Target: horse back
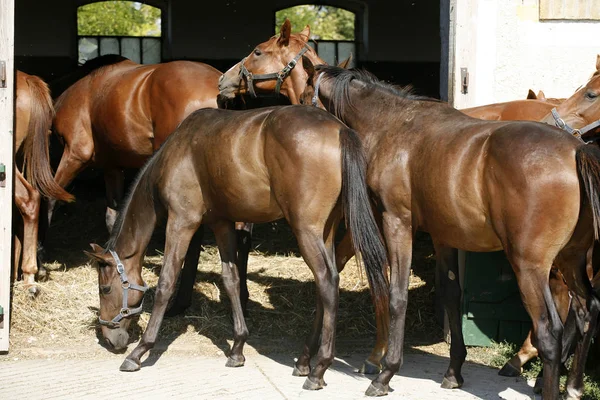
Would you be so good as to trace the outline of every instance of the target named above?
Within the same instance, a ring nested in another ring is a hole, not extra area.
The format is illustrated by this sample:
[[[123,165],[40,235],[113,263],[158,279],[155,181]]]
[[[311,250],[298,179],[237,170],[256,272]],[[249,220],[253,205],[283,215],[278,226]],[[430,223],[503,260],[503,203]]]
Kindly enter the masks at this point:
[[[527,99],[487,105],[460,110],[464,113],[474,118],[489,120],[497,120],[512,121],[516,120],[539,121],[545,117],[551,110],[554,106],[550,103],[544,101]]]

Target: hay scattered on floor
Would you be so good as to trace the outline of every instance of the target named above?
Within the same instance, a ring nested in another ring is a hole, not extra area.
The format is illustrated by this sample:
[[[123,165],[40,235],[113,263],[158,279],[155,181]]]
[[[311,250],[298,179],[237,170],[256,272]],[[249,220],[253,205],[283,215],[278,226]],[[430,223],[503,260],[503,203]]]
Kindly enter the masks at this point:
[[[52,228],[47,247],[47,258],[58,261],[45,264],[50,273],[49,282],[40,283],[42,292],[37,299],[31,300],[22,284],[18,282],[13,287],[13,308],[11,318],[11,352],[26,357],[30,349],[65,349],[83,347],[83,352],[93,349],[105,352],[97,343],[97,311],[99,304],[96,269],[87,262],[81,251],[91,242],[102,243],[107,239],[103,224],[103,200],[84,187],[79,189],[88,198],[61,209]],[[265,351],[297,350],[308,332],[313,321],[315,304],[315,287],[311,272],[299,255],[296,242],[287,224],[281,221],[255,227],[253,238],[254,251],[250,255],[248,278],[250,296],[248,325],[250,332],[249,345],[263,346]],[[191,307],[185,315],[164,320],[158,339],[202,346],[209,344],[210,351],[214,351],[214,346],[223,347],[232,337],[231,307],[221,281],[219,256],[212,235],[208,232],[205,237],[206,246],[201,254]],[[427,236],[421,236],[415,245],[413,260],[415,273],[411,274],[409,307],[407,313],[407,342],[424,345],[440,342],[442,334],[434,319],[433,304],[433,250]],[[375,337],[374,313],[364,272],[359,271],[352,259],[340,276],[340,298],[337,343],[357,341],[368,347],[373,345]],[[134,338],[147,326],[153,302],[154,292],[161,266],[164,238],[159,231],[151,243],[144,265],[143,277],[151,288],[147,293],[143,312],[134,331]]]

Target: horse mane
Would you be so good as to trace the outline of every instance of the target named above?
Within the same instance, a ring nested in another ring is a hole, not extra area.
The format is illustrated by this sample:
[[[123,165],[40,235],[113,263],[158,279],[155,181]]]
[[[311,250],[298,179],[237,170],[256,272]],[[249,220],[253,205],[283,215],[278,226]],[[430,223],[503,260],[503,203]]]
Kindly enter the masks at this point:
[[[125,200],[120,208],[119,213],[112,230],[109,238],[104,247],[106,251],[113,249],[123,229],[126,215],[134,196],[139,189],[143,191],[141,198],[148,203],[154,203],[154,189],[151,181],[152,169],[157,162],[164,146],[164,142],[163,145],[145,164],[140,170]]]
[[[316,73],[324,73],[323,78],[327,80],[333,80],[333,88],[331,96],[331,101],[333,104],[333,112],[335,116],[343,121],[341,117],[345,112],[347,108],[355,109],[350,96],[350,85],[353,80],[359,81],[365,84],[368,91],[382,91],[401,99],[408,100],[415,100],[435,102],[440,102],[440,100],[415,94],[412,85],[400,86],[385,82],[380,80],[371,73],[365,70],[359,69],[346,69],[334,66],[322,65],[315,66]]]

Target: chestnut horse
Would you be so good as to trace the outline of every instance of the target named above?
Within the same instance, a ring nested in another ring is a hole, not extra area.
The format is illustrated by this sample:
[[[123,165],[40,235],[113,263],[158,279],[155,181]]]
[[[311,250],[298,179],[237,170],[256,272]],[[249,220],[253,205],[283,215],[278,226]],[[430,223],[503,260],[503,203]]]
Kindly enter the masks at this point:
[[[64,188],[88,165],[103,167],[107,193],[106,225],[110,231],[116,217],[118,204],[123,199],[124,185],[123,168],[140,168],[184,118],[196,109],[207,107],[216,108],[217,82],[221,72],[208,65],[196,62],[180,61],[150,65],[141,65],[121,57],[110,56],[114,63],[94,70],[64,91],[56,101],[55,108],[54,130],[64,144],[64,150],[54,179]],[[54,201],[49,206],[49,221],[53,213]]]
[[[39,292],[38,287],[34,285],[36,274],[42,271],[42,266],[37,263],[38,226],[41,196],[66,201],[70,201],[74,198],[55,182],[53,178],[49,160],[49,135],[54,111],[49,89],[45,82],[36,76],[29,75],[20,71],[16,71],[16,120],[15,203],[22,217],[22,224],[16,226],[17,234],[15,238],[14,276],[17,280],[19,265],[21,266],[22,277],[31,295],[35,295]]]
[[[554,264],[563,275],[576,301],[571,304],[576,311],[577,326],[583,336],[578,345],[567,388],[571,396],[583,394],[583,382],[571,379],[583,369],[600,309],[600,300],[594,295],[586,270],[587,253],[600,232],[600,149],[548,125],[529,122],[484,121],[471,118],[443,103],[421,98],[381,82],[366,73],[325,66],[312,67],[306,58],[308,82],[316,93],[306,92],[304,99],[317,97],[322,104],[361,136],[367,155],[369,187],[378,195],[383,215],[383,226],[390,259],[390,336],[383,371],[372,383],[366,394],[377,395],[388,393],[390,379],[402,364],[404,325],[414,231],[421,230],[430,233],[441,262],[445,306],[451,329],[451,359],[442,387],[461,387],[463,380],[460,371],[466,355],[460,317],[460,287],[457,279],[458,267],[454,249],[482,252],[503,249],[516,275],[523,302],[533,322],[532,340],[544,363],[544,397],[555,399],[559,394],[559,368],[563,355],[562,337],[563,327],[549,284],[550,269]]]
[[[99,262],[100,320],[104,337],[117,349],[127,346],[130,316],[141,312],[141,301],[146,288],[141,276],[143,257],[158,219],[167,219],[165,253],[151,318],[139,344],[121,364],[121,371],[134,371],[140,369],[140,358],[154,345],[168,301],[172,294],[189,242],[201,223],[209,225],[215,234],[221,257],[224,285],[232,304],[234,327],[234,342],[226,366],[233,367],[244,365],[243,347],[248,334],[242,310],[236,261],[236,240],[233,221],[243,220],[255,223],[262,223],[285,217],[297,238],[301,254],[314,275],[317,291],[317,310],[312,330],[294,367],[294,375],[308,376],[303,388],[315,390],[324,387],[323,375],[333,361],[339,278],[334,262],[333,240],[335,231],[343,215],[354,234],[355,250],[361,253],[376,303],[380,306],[387,304],[387,283],[380,266],[387,263],[385,248],[370,208],[365,178],[365,159],[358,136],[327,112],[309,107],[288,106],[242,111],[201,109],[186,118],[142,170],[120,214],[105,250],[96,244],[88,255]],[[310,359],[316,355],[316,365],[311,370]]]

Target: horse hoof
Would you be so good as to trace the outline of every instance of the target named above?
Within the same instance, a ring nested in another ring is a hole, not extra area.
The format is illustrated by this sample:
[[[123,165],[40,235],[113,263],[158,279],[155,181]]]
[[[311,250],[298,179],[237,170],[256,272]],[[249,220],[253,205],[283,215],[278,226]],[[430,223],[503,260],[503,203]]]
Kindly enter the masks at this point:
[[[308,390],[319,390],[326,386],[326,385],[323,378],[319,379],[316,383],[309,377],[308,376],[303,385],[303,389]]]
[[[228,357],[226,364],[226,367],[230,367],[232,368],[236,367],[240,367],[244,366],[245,360],[246,359],[242,357],[240,360],[237,360],[231,357]]]
[[[536,380],[533,389],[534,394],[540,394],[542,393],[543,383],[543,379],[541,378],[536,378]]]
[[[40,293],[41,292],[40,288],[36,285],[33,285],[28,288],[28,292],[29,296],[31,299],[35,299]]]
[[[458,379],[454,377],[448,377],[444,376],[443,381],[441,385],[441,388],[446,389],[452,389],[459,388],[462,386],[463,382],[462,378]]]
[[[363,374],[368,374],[366,375],[375,374],[379,374],[381,371],[381,367],[377,365],[370,362],[370,361],[366,360],[361,367],[357,372]]]
[[[310,372],[310,366],[303,366],[299,367],[295,363],[292,375],[294,376],[301,377],[308,376]]]
[[[132,372],[137,371],[141,368],[141,364],[130,359],[126,358],[119,368],[120,371],[125,372]]]
[[[388,394],[389,390],[389,385],[384,385],[380,383],[376,382],[372,382],[367,390],[366,390],[365,394],[366,396],[375,397],[384,396]]]
[[[498,373],[499,375],[509,377],[517,377],[521,375],[521,371],[514,366],[509,362],[507,362]]]

